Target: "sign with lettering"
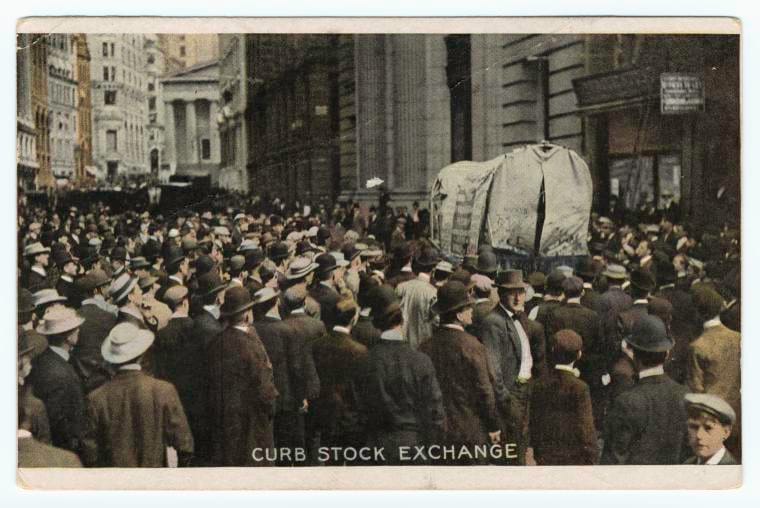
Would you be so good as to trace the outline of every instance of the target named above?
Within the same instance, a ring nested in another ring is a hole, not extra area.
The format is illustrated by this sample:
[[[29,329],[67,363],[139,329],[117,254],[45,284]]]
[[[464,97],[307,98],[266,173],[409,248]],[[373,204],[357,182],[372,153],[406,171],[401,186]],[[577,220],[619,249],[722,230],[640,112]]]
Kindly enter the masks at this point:
[[[705,105],[705,96],[703,79],[699,76],[693,74],[677,73],[662,73],[660,78],[661,88],[660,101],[662,114],[678,114],[698,112],[704,111]]]

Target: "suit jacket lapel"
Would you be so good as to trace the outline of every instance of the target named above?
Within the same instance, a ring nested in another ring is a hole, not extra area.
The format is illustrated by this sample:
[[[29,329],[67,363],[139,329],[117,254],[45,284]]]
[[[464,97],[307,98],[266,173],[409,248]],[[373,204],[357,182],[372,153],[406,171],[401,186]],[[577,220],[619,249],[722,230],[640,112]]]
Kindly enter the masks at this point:
[[[499,303],[499,308],[503,315],[507,325],[508,334],[513,344],[518,358],[521,358],[522,353],[521,348],[521,343],[519,335],[516,327],[513,320]]]

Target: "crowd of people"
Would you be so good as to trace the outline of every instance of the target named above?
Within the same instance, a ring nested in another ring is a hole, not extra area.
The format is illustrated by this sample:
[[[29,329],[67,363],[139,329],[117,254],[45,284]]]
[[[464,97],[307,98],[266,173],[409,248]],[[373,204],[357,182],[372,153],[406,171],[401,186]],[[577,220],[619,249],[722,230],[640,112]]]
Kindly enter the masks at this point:
[[[411,213],[389,207],[387,198],[367,216],[357,203],[337,208],[332,213],[242,199],[173,211],[137,210],[115,213],[101,203],[84,209],[18,204],[18,442],[20,467],[92,467],[389,465],[400,464],[458,465],[735,464],[741,460],[740,345],[740,253],[738,232],[726,227],[696,230],[671,213],[650,212],[645,220],[614,221],[594,214],[589,223],[589,253],[574,266],[557,266],[546,272],[510,269],[488,244],[459,261],[443,255],[426,237],[428,213],[415,204]]]

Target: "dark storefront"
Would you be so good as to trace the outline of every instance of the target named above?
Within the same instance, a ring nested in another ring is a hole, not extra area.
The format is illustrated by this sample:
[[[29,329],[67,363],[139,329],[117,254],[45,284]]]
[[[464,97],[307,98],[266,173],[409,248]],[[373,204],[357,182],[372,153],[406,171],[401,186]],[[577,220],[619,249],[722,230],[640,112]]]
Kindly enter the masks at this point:
[[[580,111],[585,120],[587,149],[595,182],[595,209],[621,217],[627,212],[671,208],[675,202],[681,211],[681,220],[695,224],[719,226],[726,222],[736,222],[739,215],[739,107],[738,36],[634,36],[640,39],[630,41],[631,51],[623,55],[608,52],[603,38],[596,38],[591,60],[599,71],[610,65],[618,68],[588,75],[573,81]]]

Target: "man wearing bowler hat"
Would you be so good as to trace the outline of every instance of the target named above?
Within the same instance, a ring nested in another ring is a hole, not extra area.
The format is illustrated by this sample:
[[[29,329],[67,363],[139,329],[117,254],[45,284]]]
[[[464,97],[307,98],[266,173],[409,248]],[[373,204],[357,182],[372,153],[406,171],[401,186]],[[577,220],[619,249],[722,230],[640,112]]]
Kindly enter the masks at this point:
[[[77,286],[84,299],[79,311],[84,320],[79,332],[79,341],[76,348],[72,354],[72,361],[83,381],[85,392],[88,393],[110,379],[111,373],[101,353],[101,345],[117,321],[118,309],[106,302],[103,296],[112,280],[101,269],[95,269],[77,280]]]
[[[74,306],[78,306],[81,298],[75,286],[75,279],[77,275],[78,269],[77,259],[71,256],[69,252],[65,250],[60,250],[54,253],[54,262],[59,271],[60,275],[55,287],[59,294],[66,297],[69,302],[73,302]]]
[[[83,456],[86,465],[97,467],[164,467],[168,465],[167,448],[172,447],[177,452],[178,466],[189,466],[193,451],[193,438],[181,402],[174,385],[165,381],[159,380],[144,372],[140,361],[154,342],[154,334],[131,323],[122,323],[115,326],[102,345],[102,356],[116,371],[114,378],[88,395],[88,423]]]
[[[432,309],[440,315],[440,325],[435,330],[432,337],[421,344],[420,350],[430,357],[437,372],[441,373],[439,383],[443,398],[445,420],[443,444],[468,447],[472,453],[474,445],[499,444],[501,437],[501,423],[498,412],[485,348],[476,338],[465,331],[465,327],[471,325],[474,301],[469,295],[467,287],[459,281],[449,281],[438,290],[438,298]],[[474,459],[463,462],[455,461],[451,463],[460,465],[484,463]]]
[[[488,358],[494,373],[494,388],[505,429],[504,441],[516,443],[518,456],[516,460],[518,464],[525,464],[525,455],[527,442],[530,390],[533,377],[541,370],[545,348],[545,341],[542,330],[531,339],[528,332],[529,321],[524,311],[527,284],[523,281],[522,272],[518,270],[507,270],[499,274],[496,284],[499,292],[500,302],[480,323],[477,335],[486,348]]]
[[[31,374],[29,379],[34,388],[34,395],[44,402],[49,419],[52,442],[54,446],[67,449],[76,453],[80,452],[85,429],[85,403],[80,379],[70,362],[71,351],[76,347],[79,336],[79,329],[84,320],[72,309],[57,304],[46,310],[43,320],[36,330],[48,339],[49,347],[35,358]]]
[[[310,290],[310,296],[320,304],[320,317],[329,331],[334,324],[335,309],[340,296],[337,290],[339,278],[342,276],[342,269],[335,258],[332,254],[327,253],[319,255],[316,259],[317,266],[315,274],[316,281]]]
[[[664,371],[664,364],[674,343],[668,336],[664,325],[660,319],[646,314],[638,320],[625,340],[632,350],[632,359],[639,376],[636,384],[620,394],[613,401],[605,419],[604,434],[604,447],[600,463],[608,465],[657,465],[680,464],[686,459],[686,411],[684,399],[688,389],[669,378]]]
[[[630,294],[633,301],[630,308],[620,313],[618,317],[618,327],[623,337],[628,334],[637,320],[642,316],[648,314],[649,297],[656,286],[654,278],[650,272],[642,269],[636,269],[631,273],[630,280]]]
[[[271,465],[271,461],[266,459],[266,450],[274,447],[272,420],[278,393],[274,383],[272,367],[264,347],[253,326],[252,309],[254,302],[245,288],[234,287],[226,291],[220,311],[227,324],[226,328],[209,342],[207,349],[208,368],[207,397],[207,407],[210,453],[208,466],[260,466]]]

